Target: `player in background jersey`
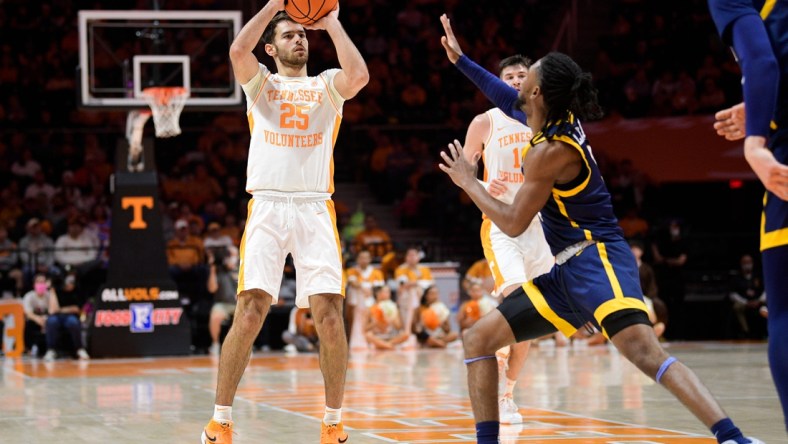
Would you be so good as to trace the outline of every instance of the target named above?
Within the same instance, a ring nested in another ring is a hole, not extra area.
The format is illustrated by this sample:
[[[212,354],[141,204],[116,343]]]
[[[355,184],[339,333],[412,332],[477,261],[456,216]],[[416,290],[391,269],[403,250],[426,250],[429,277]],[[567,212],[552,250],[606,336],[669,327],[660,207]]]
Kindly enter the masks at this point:
[[[253,195],[241,245],[237,306],[233,323],[221,350],[214,415],[201,436],[202,443],[223,444],[232,443],[231,407],[238,384],[249,361],[252,345],[272,304],[278,300],[282,271],[287,253],[292,254],[298,274],[296,304],[300,308],[310,307],[320,341],[320,367],[324,379],[326,406],[321,428],[321,443],[342,443],[349,439],[340,421],[348,352],[342,312],[343,292],[341,251],[333,202],[333,152],[344,100],[354,97],[367,83],[369,76],[365,61],[338,21],[338,8],[308,28],[325,30],[334,44],[341,69],[332,69],[311,77],[306,74],[309,49],[304,26],[293,22],[284,11],[284,0],[270,0],[242,29],[231,45],[230,56],[235,76],[246,94],[251,138],[247,171],[247,191]],[[262,38],[266,54],[273,58],[276,65],[275,74],[259,63],[253,52]]]
[[[463,155],[470,163],[480,154],[484,165],[484,184],[492,196],[509,204],[522,183],[523,176],[520,170],[520,161],[522,152],[532,135],[531,129],[508,116],[496,107],[474,117],[467,130]],[[552,267],[554,260],[544,236],[538,215],[520,236],[513,238],[506,235],[489,219],[485,216],[481,229],[481,240],[484,252],[495,280],[495,294],[505,298],[524,283],[537,276],[548,272]],[[505,424],[521,423],[523,419],[513,398],[513,390],[530,348],[531,341],[523,341],[497,351],[501,387],[499,401],[500,423]],[[530,60],[519,54],[502,60],[499,65],[499,78],[518,92],[521,83],[527,76]]]
[[[498,405],[496,397],[497,373],[494,352],[502,347],[560,330],[569,336],[589,322],[605,334],[622,354],[644,373],[668,389],[705,425],[709,427],[720,444],[761,443],[755,439],[744,437],[693,372],[663,349],[654,333],[646,311],[636,263],[613,212],[612,202],[581,125],[580,118],[601,116],[590,74],[584,73],[572,59],[561,53],[550,53],[532,66],[519,93],[463,55],[447,17],[440,17],[446,34],[441,40],[450,60],[507,114],[531,126],[536,132],[523,153],[522,165],[524,180],[511,205],[495,199],[476,181],[476,163],[464,159],[460,143],[456,139],[442,155],[444,163],[439,166],[505,233],[515,236],[523,232],[540,210],[546,239],[556,258],[556,265],[546,274],[536,277],[506,298],[500,305],[463,334],[470,396],[476,424],[477,440],[480,444],[497,443],[499,438]]]
[[[761,245],[765,288],[767,297],[769,342],[768,350],[770,367],[782,406],[786,429],[788,429],[788,324],[788,0],[709,0],[710,12],[723,41],[733,47],[742,70],[744,103],[718,113],[716,127],[720,135],[732,140],[744,139],[744,155],[751,167],[766,188],[762,218]]]

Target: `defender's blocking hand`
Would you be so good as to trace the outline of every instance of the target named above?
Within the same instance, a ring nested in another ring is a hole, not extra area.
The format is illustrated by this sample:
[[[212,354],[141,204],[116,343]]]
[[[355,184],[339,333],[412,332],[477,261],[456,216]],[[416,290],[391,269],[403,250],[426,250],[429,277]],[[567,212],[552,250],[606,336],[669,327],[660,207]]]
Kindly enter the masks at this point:
[[[445,13],[440,18],[442,24],[446,35],[441,38],[441,42],[447,53],[447,56],[453,64],[457,62],[463,53],[450,25],[450,21]]]
[[[459,141],[455,139],[452,143],[448,144],[448,150],[440,153],[445,163],[439,164],[440,169],[447,173],[456,185],[464,189],[471,184],[476,181],[476,173],[477,167],[476,163],[479,157],[478,152],[474,157],[474,164],[467,162],[462,154],[463,148]]]

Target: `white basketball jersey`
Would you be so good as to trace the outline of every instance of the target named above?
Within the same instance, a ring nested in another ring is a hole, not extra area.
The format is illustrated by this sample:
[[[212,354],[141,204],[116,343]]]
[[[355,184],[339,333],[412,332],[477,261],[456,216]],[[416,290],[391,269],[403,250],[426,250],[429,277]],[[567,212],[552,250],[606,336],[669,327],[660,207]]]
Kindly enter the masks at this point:
[[[333,86],[333,79],[339,69],[326,70],[317,76],[297,77],[286,77],[271,73],[264,65],[260,64],[261,81],[257,76],[242,87],[247,95],[248,110],[247,114],[251,133],[251,139],[248,160],[246,190],[251,193],[258,191],[307,192],[333,193],[333,149],[341,122],[343,99]]]
[[[485,168],[484,177],[484,182],[488,183],[495,179],[505,182],[507,187],[507,193],[497,198],[509,204],[513,202],[514,197],[523,182],[523,176],[521,170],[521,159],[522,151],[533,136],[530,128],[504,114],[496,107],[486,112],[490,122],[490,134],[484,144],[483,159]]]

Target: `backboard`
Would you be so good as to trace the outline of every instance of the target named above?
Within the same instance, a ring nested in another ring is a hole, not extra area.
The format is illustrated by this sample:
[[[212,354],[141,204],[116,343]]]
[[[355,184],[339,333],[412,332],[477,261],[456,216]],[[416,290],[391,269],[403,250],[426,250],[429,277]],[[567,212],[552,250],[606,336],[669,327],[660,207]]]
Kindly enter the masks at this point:
[[[80,63],[79,71],[80,105],[87,108],[138,109],[148,107],[141,93],[144,88],[154,86],[178,86],[188,88],[190,96],[186,102],[186,109],[203,109],[236,107],[242,104],[243,98],[240,87],[234,79],[229,59],[230,44],[241,29],[242,16],[240,11],[89,10],[81,10],[79,15]]]

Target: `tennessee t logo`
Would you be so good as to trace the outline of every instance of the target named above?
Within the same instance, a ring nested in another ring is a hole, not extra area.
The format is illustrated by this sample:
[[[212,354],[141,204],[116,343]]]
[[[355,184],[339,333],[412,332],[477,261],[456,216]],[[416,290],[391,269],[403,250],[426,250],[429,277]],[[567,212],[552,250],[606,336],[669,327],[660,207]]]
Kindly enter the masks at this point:
[[[133,197],[122,197],[121,204],[123,210],[133,207],[133,219],[129,225],[129,229],[146,229],[147,225],[142,216],[142,207],[152,209],[154,204],[152,196],[137,196]]]

